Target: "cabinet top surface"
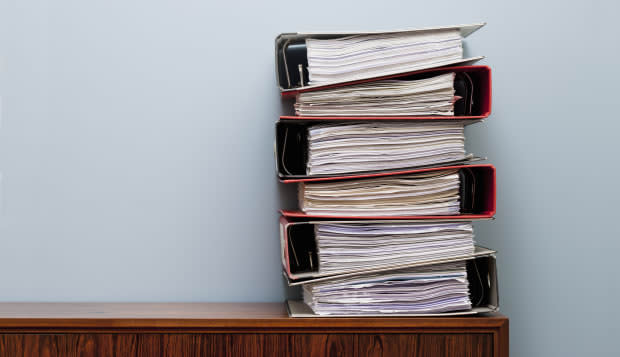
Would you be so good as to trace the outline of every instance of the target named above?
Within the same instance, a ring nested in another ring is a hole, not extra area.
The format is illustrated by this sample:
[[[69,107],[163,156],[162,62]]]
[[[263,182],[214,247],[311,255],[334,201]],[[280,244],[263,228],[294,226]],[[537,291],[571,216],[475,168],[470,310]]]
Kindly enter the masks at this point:
[[[507,318],[499,314],[487,314],[480,316],[428,318],[385,317],[375,318],[289,318],[284,303],[0,303],[0,328],[95,328],[190,328],[224,329],[253,328],[330,328],[450,328],[469,327],[490,328],[500,326],[507,322]]]

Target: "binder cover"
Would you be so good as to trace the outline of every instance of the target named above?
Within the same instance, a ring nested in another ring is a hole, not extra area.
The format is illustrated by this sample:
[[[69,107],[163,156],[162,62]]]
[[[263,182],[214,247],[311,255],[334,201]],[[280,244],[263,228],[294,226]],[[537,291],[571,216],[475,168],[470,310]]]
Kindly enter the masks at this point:
[[[461,311],[431,314],[379,314],[357,315],[353,314],[331,315],[321,315],[315,314],[303,301],[287,300],[287,306],[288,312],[290,317],[386,317],[391,316],[396,317],[401,316],[416,317],[447,316],[470,315],[499,311],[499,292],[497,274],[497,268],[495,252],[489,251],[488,254],[484,254],[470,259],[463,259],[468,261],[468,274],[470,281],[470,290],[473,297],[480,298],[480,302],[471,309],[466,311]],[[476,267],[484,271],[478,278],[475,274],[469,274],[471,265],[475,261]]]
[[[290,85],[287,79],[288,66],[293,66],[295,65],[287,62],[284,53],[286,47],[292,44],[299,44],[304,43],[307,38],[322,39],[326,39],[343,37],[355,35],[378,34],[411,33],[419,33],[432,32],[440,30],[459,30],[462,37],[466,37],[486,24],[484,23],[428,28],[390,31],[358,32],[334,32],[328,33],[324,32],[308,33],[283,33],[277,36],[275,40],[276,74],[278,84],[281,92],[294,91],[299,88],[295,85]],[[445,66],[461,64],[472,64],[485,57],[476,57],[466,58],[455,61],[447,61],[439,66]],[[339,82],[316,85],[305,86],[302,88],[326,88]],[[417,68],[421,70],[426,68]],[[343,83],[351,83],[349,82],[340,82]],[[390,74],[396,74],[399,72]]]
[[[276,165],[276,172],[281,182],[297,182],[294,180],[300,180],[314,178],[327,178],[334,175],[306,175],[306,169],[308,160],[307,125],[318,124],[319,120],[308,121],[306,120],[285,120],[276,122],[275,129],[274,153]],[[468,162],[484,160],[482,158],[471,156],[463,160],[451,162],[446,162],[438,164],[414,167],[417,169],[450,165],[463,164]],[[377,173],[384,172],[397,172],[412,168],[371,171],[354,173],[350,175],[356,175]],[[471,120],[469,121],[463,121],[465,125],[477,122],[479,120]]]
[[[316,182],[338,180],[346,180],[375,177],[409,174],[452,169],[464,170],[474,178],[467,183],[461,183],[461,215],[433,215],[411,216],[344,216],[308,214],[301,211],[281,210],[282,215],[289,218],[346,220],[361,219],[368,219],[417,220],[421,219],[452,220],[474,220],[494,217],[496,210],[496,175],[495,166],[488,164],[477,164],[473,165],[459,165],[390,172],[347,176],[293,179],[281,180],[286,183]]]
[[[339,273],[333,274],[323,274],[319,273],[320,266],[316,244],[314,232],[314,224],[320,223],[402,223],[407,221],[393,221],[388,220],[376,221],[358,221],[295,221],[281,216],[280,221],[280,231],[281,253],[283,272],[290,287],[311,282],[316,282],[369,273],[393,270],[403,268],[428,265],[468,259],[479,256],[485,256],[496,252],[477,245],[474,254],[451,258],[439,259],[432,259],[404,264],[390,265],[378,267],[350,270],[343,270]],[[301,266],[296,266],[293,262],[294,256],[305,257],[313,257],[313,265],[307,264],[303,258]],[[440,221],[427,220],[423,223],[440,223]],[[313,255],[307,255],[310,251]]]
[[[333,121],[366,120],[452,120],[457,119],[472,122],[486,118],[491,114],[492,92],[491,67],[485,66],[458,66],[456,67],[447,67],[436,69],[430,69],[374,78],[347,83],[320,87],[306,87],[281,93],[283,97],[293,97],[299,93],[316,91],[322,89],[341,87],[346,85],[373,82],[386,79],[419,79],[452,72],[466,74],[471,80],[473,89],[472,98],[473,106],[470,115],[440,116],[306,116],[288,115],[280,116],[281,120]]]

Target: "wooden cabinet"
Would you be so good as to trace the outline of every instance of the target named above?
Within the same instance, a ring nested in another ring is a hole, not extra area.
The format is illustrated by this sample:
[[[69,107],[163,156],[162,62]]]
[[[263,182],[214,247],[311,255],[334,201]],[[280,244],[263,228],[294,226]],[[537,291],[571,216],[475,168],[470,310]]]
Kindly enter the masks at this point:
[[[293,319],[288,317],[283,304],[271,303],[229,304],[198,303],[192,304],[27,304],[2,303],[0,307],[0,356],[246,356],[503,356],[508,356],[508,319],[498,314],[470,317],[422,318],[315,318]]]

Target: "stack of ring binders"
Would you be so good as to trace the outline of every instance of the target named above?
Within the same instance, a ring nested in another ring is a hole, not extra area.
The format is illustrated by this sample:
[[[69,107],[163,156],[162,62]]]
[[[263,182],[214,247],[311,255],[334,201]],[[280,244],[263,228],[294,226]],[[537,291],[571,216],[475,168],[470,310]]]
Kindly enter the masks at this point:
[[[302,286],[303,300],[286,302],[291,317],[385,316],[449,316],[498,311],[499,305],[495,251],[475,245],[472,221],[494,219],[496,203],[496,168],[465,150],[464,127],[488,117],[491,111],[491,68],[472,64],[484,57],[463,58],[463,38],[482,27],[478,24],[398,31],[345,33],[284,33],[276,38],[276,75],[286,111],[276,124],[275,149],[277,177],[284,184],[298,185],[298,210],[281,210],[280,231],[283,272],[289,286]]]

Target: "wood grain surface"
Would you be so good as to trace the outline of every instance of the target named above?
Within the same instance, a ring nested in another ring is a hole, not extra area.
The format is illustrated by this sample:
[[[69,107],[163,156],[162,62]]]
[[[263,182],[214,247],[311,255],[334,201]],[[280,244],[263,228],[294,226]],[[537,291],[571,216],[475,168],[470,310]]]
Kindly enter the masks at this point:
[[[397,331],[404,329],[451,329],[460,327],[479,328],[500,327],[507,322],[507,318],[499,314],[490,314],[471,316],[432,318],[383,317],[379,318],[289,318],[283,303],[93,303],[0,303],[0,331],[14,328],[63,329],[105,328],[113,330],[126,328],[171,329],[212,329],[221,331],[251,329],[277,330],[298,328],[302,330],[312,329],[323,330],[334,328],[349,329],[353,331],[380,328]]]
[[[2,356],[28,357],[35,356],[57,357],[66,356],[180,356],[305,356],[309,357],[330,356],[384,356],[492,356],[493,340],[491,334],[471,335],[399,335],[307,334],[121,334],[97,334],[8,334],[0,335],[0,351]]]
[[[0,303],[0,357],[61,356],[283,356],[470,356],[508,356],[508,318],[498,314],[479,316],[434,318],[288,318],[283,304],[36,304],[16,304]]]

